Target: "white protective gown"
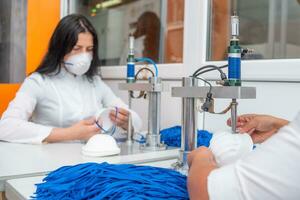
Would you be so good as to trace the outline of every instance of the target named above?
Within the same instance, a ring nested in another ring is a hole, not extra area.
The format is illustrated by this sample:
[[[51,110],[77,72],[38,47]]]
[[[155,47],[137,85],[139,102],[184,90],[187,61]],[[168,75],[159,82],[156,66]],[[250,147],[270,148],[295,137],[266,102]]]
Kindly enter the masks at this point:
[[[99,76],[94,76],[93,82],[89,81],[86,76],[75,76],[69,73],[63,68],[59,74],[52,76],[43,76],[38,73],[34,73],[27,77],[15,97],[10,103],[7,109],[3,114],[0,123],[0,140],[19,143],[30,143],[37,144],[42,142],[50,133],[54,127],[68,127],[82,120],[96,115],[102,108],[114,106],[125,108],[128,106],[119,98],[117,98],[110,88],[103,82]],[[134,111],[130,110],[132,117],[134,130],[138,131],[142,125],[141,119]],[[114,137],[127,137],[123,134],[125,131],[118,127]]]
[[[299,200],[300,198],[300,113],[298,113],[297,117],[288,125],[280,129],[277,133],[260,145],[252,152],[235,163],[224,166],[212,171],[208,177],[208,191],[210,200],[222,200],[226,199],[235,200]]]

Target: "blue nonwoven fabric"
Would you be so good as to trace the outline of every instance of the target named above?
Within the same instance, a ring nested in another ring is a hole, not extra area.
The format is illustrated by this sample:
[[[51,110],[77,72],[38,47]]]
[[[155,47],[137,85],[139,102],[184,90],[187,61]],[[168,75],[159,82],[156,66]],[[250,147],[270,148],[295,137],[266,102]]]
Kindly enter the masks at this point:
[[[169,169],[146,166],[138,166],[130,164],[85,163],[72,166],[64,166],[50,173],[43,179],[43,183],[36,184],[37,188],[35,193],[32,199],[51,200],[67,199],[69,200],[94,199],[123,200],[127,199],[144,200],[156,200],[163,199],[178,200],[189,199],[186,184],[187,177],[173,170]]]
[[[176,147],[180,147],[181,145],[181,126],[174,126],[160,131],[161,137],[161,142],[168,145],[169,146]],[[210,141],[212,137],[212,133],[209,132],[205,130],[197,130],[197,146],[204,146],[209,147]]]

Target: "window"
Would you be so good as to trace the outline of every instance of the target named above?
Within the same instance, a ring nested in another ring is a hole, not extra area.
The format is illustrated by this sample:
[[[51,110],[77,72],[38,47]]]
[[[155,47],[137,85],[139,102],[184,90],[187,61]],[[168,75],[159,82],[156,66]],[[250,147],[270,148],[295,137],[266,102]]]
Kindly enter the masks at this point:
[[[207,60],[211,61],[226,60],[226,51],[230,34],[230,16],[235,10],[240,18],[240,46],[254,49],[253,53],[245,57],[245,59],[277,59],[300,58],[300,0],[241,0],[235,1],[225,0],[227,1],[210,0],[209,11],[210,11],[209,20],[210,28],[209,26]]]
[[[26,57],[26,25],[27,1],[23,0],[1,0],[0,3],[0,83],[12,83],[21,82],[25,79]]]
[[[67,2],[67,13],[79,13],[85,15],[90,19],[97,31],[100,43],[99,49],[99,54],[102,66],[109,66],[124,65],[126,61],[128,49],[128,38],[131,33],[135,38],[135,51],[136,57],[148,57],[159,63],[183,63],[183,46],[184,12],[184,0],[101,0],[67,1]]]

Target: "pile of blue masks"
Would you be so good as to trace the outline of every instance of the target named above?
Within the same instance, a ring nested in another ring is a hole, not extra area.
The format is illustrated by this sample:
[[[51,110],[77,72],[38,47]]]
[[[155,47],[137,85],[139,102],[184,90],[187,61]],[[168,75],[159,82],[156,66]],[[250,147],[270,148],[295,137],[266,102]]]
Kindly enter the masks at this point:
[[[161,135],[161,141],[165,144],[172,147],[180,147],[181,145],[181,126],[176,126],[169,128],[163,130],[162,129],[160,133]],[[213,135],[209,132],[205,130],[197,130],[197,145],[198,147],[203,146],[209,147],[210,141]]]
[[[43,183],[36,184],[37,188],[35,193],[32,199],[53,200],[66,199],[70,200],[79,199],[87,199],[91,200],[95,199],[123,200],[127,199],[156,200],[160,199],[179,200],[188,199],[188,194],[186,186],[186,176],[183,175],[173,170],[162,168],[146,166],[139,166],[128,164],[113,164],[103,163],[99,164],[95,163],[86,163],[73,166],[64,166],[48,174],[47,178],[44,178]]]

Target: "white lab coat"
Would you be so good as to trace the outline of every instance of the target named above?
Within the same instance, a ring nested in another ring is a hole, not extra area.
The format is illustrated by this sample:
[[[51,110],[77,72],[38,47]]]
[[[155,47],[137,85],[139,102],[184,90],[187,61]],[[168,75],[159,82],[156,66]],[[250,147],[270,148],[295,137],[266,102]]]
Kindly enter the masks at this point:
[[[10,103],[7,109],[3,114],[0,123],[0,140],[21,143],[41,143],[50,133],[54,127],[68,127],[84,119],[94,116],[104,107],[116,106],[126,108],[128,107],[120,98],[116,97],[109,87],[103,82],[99,76],[94,76],[93,82],[89,81],[86,76],[75,76],[69,73],[63,68],[59,74],[51,76],[43,76],[38,73],[34,73],[27,77],[15,97]],[[134,130],[140,130],[142,122],[138,115],[130,109],[132,116]],[[116,137],[122,136],[121,131],[125,132],[121,128],[117,128]]]
[[[299,200],[300,198],[300,113],[298,113],[297,117],[288,125],[279,130],[277,134],[276,134],[260,145],[252,152],[245,157],[233,164],[227,165],[212,171],[208,177],[208,191],[210,200],[222,200],[226,199],[235,200]]]

